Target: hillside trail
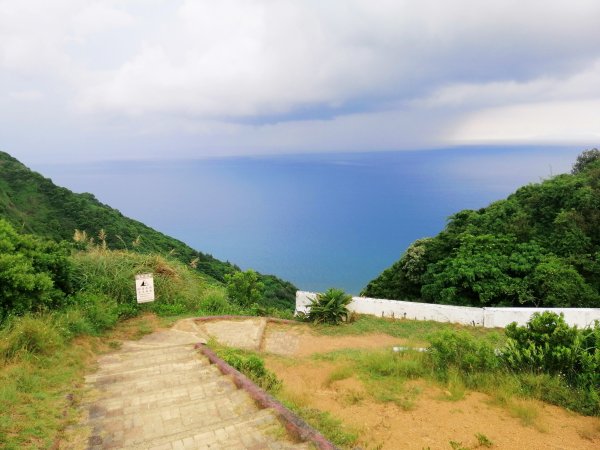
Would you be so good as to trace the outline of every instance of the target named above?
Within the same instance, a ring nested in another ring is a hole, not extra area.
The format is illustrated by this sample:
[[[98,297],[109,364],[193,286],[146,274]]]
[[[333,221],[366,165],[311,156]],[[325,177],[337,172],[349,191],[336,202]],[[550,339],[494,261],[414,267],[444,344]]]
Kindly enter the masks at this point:
[[[79,439],[60,447],[74,449],[152,449],[157,450],[194,449],[308,449],[308,444],[292,442],[271,410],[258,408],[245,391],[237,389],[232,380],[225,376],[193,347],[196,343],[206,342],[206,336],[190,318],[176,323],[172,328],[155,332],[135,341],[124,342],[120,349],[99,358],[97,372],[86,376],[86,392],[83,403],[83,419],[79,426]]]

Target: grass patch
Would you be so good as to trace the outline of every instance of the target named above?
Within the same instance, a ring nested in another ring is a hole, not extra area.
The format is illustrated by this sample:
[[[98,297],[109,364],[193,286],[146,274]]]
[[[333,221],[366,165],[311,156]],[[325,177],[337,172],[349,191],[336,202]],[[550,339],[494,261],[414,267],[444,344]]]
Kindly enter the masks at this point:
[[[265,367],[264,360],[255,352],[235,348],[227,347],[220,345],[213,340],[210,340],[209,345],[217,354],[221,358],[231,366],[245,375],[263,389],[272,393],[276,393],[281,388],[281,381],[270,371]]]
[[[390,350],[386,351],[358,350],[343,349],[321,354],[313,355],[313,359],[331,362],[336,362],[343,364],[331,373],[325,382],[326,386],[338,380],[356,376],[365,384],[367,394],[360,394],[355,398],[351,397],[347,399],[349,403],[354,404],[363,400],[366,395],[378,402],[385,403],[393,403],[405,410],[413,409],[416,399],[421,391],[417,386],[407,386],[405,382],[426,376],[427,370],[423,363],[424,354],[417,352],[409,352],[397,353]]]
[[[441,398],[442,400],[451,401],[458,401],[464,399],[466,394],[466,387],[460,374],[455,370],[450,370],[447,382],[445,386],[444,394]]]
[[[324,387],[330,387],[334,382],[350,378],[353,374],[352,368],[348,366],[340,366],[333,370],[328,376],[324,383]]]
[[[321,432],[326,438],[336,445],[342,448],[353,448],[353,445],[358,441],[359,431],[344,424],[330,413],[322,411],[318,409],[304,406],[299,406],[288,400],[281,401],[285,406],[304,419],[310,425]]]
[[[491,448],[494,444],[485,434],[481,433],[476,433],[475,436],[478,442],[478,446],[481,447]]]
[[[337,326],[324,324],[314,325],[313,330],[319,334],[331,336],[358,335],[377,333],[386,334],[393,337],[406,339],[414,345],[417,345],[429,342],[428,337],[435,332],[445,330],[463,330],[475,336],[486,336],[490,339],[499,341],[503,341],[503,336],[496,331],[478,327],[461,326],[461,325],[431,321],[424,321],[404,319],[395,319],[381,318],[365,315],[357,315],[354,321]]]
[[[342,400],[347,406],[351,406],[359,404],[365,399],[365,394],[361,392],[351,389],[350,389],[343,392]]]

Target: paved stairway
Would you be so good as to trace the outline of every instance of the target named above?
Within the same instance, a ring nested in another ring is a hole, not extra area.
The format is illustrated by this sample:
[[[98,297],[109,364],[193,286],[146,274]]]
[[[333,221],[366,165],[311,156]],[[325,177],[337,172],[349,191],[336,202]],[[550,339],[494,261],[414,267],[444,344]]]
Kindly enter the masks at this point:
[[[85,378],[90,389],[86,404],[88,415],[87,421],[92,433],[87,443],[90,449],[218,449],[309,449],[308,445],[291,442],[272,411],[258,409],[245,391],[237,389],[231,380],[223,375],[193,348],[202,339],[201,332],[192,321],[182,321],[172,329],[153,333],[138,341],[126,342],[119,351],[99,358],[99,371]]]

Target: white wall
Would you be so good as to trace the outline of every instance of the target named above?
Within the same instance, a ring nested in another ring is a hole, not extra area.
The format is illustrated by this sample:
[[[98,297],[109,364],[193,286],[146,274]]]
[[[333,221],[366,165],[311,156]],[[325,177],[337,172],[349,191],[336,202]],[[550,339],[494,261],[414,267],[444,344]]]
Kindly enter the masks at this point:
[[[524,325],[534,312],[551,311],[558,313],[563,313],[567,323],[582,328],[593,324],[594,320],[600,320],[600,308],[481,308],[431,304],[360,297],[354,297],[348,308],[357,313],[383,317],[402,318],[421,320],[429,320],[487,327],[489,328],[504,327],[512,322],[516,322],[520,325]],[[296,296],[296,312],[308,312],[308,306],[315,297],[316,293],[297,291]]]

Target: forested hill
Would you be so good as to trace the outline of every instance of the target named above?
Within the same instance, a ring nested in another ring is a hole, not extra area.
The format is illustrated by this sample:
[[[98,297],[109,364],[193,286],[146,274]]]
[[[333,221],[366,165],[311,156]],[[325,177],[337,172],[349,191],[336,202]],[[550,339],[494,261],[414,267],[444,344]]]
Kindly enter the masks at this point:
[[[32,171],[7,153],[0,152],[0,217],[7,219],[17,230],[56,240],[72,241],[76,229],[85,232],[91,237],[97,236],[102,229],[105,234],[108,246],[113,249],[126,249],[143,252],[169,253],[186,264],[191,264],[201,272],[209,275],[219,281],[223,281],[225,274],[240,270],[237,266],[219,260],[207,254],[197,251],[180,241],[157,231],[135,220],[126,217],[117,210],[98,201],[93,195],[88,193],[76,194],[65,188],[57,186],[50,180],[37,173]],[[270,275],[260,275],[265,286],[265,300],[268,305],[294,307],[296,286]]]
[[[582,153],[575,163],[571,174],[562,174],[537,184],[523,186],[507,198],[479,210],[464,210],[450,217],[446,228],[435,237],[417,240],[410,246],[398,261],[367,285],[362,294],[370,297],[413,300],[444,304],[484,306],[493,306],[600,307],[600,151],[593,149]]]

